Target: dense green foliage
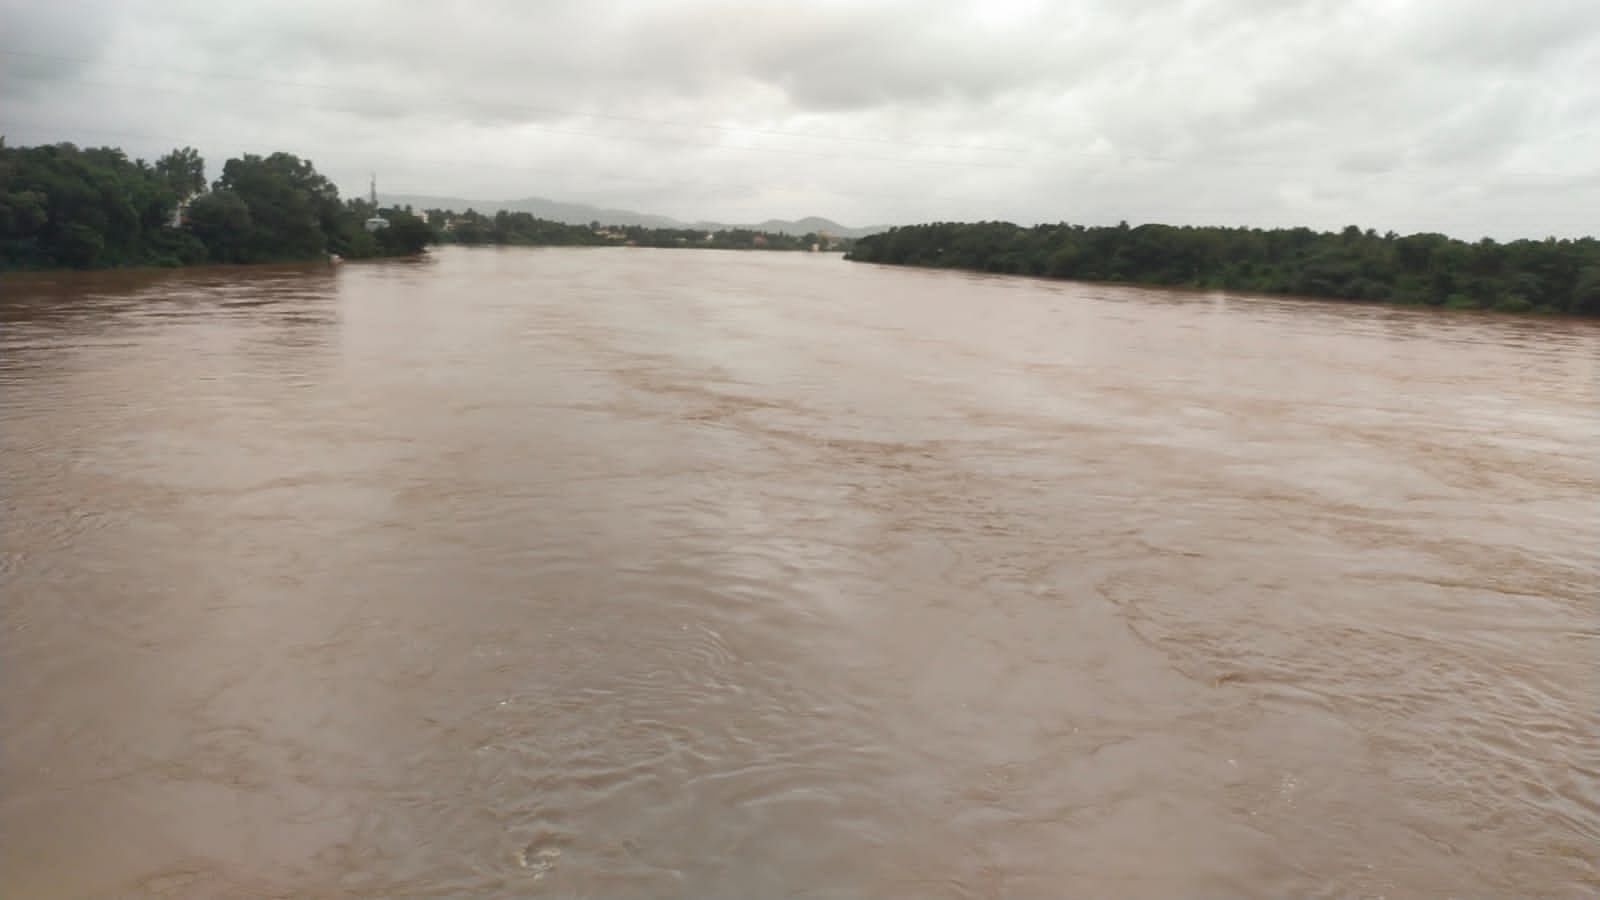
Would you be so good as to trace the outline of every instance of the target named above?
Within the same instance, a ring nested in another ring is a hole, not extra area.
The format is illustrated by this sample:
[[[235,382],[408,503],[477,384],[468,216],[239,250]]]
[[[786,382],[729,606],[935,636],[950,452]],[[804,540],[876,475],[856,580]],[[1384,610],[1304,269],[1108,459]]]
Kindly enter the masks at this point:
[[[528,213],[500,211],[491,216],[471,210],[461,213],[448,210],[429,210],[427,214],[438,241],[471,245],[491,244],[545,246],[605,246],[692,247],[723,249],[807,250],[813,247],[837,249],[840,243],[837,239],[830,240],[813,233],[794,235],[735,228],[712,231],[634,226],[602,226],[597,222],[586,225],[573,225],[537,218]]]
[[[175,150],[150,164],[112,148],[79,148],[70,144],[9,148],[0,140],[0,269],[86,268],[214,262],[241,263],[323,259],[331,252],[351,258],[419,253],[433,236],[425,223],[404,212],[384,213],[391,226],[374,234],[366,231],[362,223],[376,212],[364,201],[341,202],[336,188],[308,162],[290,154],[248,155],[226,161],[220,177],[207,190],[204,161],[192,147]]]
[[[1155,225],[1090,227],[1061,224],[1026,228],[1002,221],[971,224],[941,223],[903,227],[860,239],[848,257],[858,261],[955,268],[1039,276],[1306,295],[1332,298],[1524,311],[1550,311],[1600,316],[1600,242],[1594,239],[1463,242],[1439,234],[1381,235],[1352,226],[1338,233],[1320,233],[1304,228],[1280,230]]]
[[[176,208],[194,182],[185,167],[186,151],[176,151],[153,165],[131,160],[114,148],[79,149],[69,144],[13,149],[0,144],[0,268],[88,267],[193,262],[205,259],[206,249],[191,234],[168,227]]]

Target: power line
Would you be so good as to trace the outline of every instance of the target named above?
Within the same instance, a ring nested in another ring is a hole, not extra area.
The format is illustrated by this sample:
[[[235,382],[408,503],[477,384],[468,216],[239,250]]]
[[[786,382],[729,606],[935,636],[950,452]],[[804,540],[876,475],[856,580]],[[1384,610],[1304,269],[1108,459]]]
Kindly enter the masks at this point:
[[[1176,207],[1168,206],[1158,214],[1122,213],[1094,215],[1079,219],[1083,222],[1121,220],[1179,226],[1194,223],[1186,220],[1201,219],[1205,225],[1215,225],[1217,220],[1247,215],[1259,219],[1264,210],[1248,206],[1200,206]],[[508,171],[539,173],[562,177],[579,177],[644,183],[655,189],[676,190],[683,188],[749,192],[771,186],[686,180],[664,181],[652,177],[614,173],[587,173],[543,167],[511,166],[490,166]],[[446,167],[454,165],[456,160],[417,158],[361,153],[360,161],[336,162],[333,167],[359,169],[375,158]],[[193,134],[183,140],[151,132],[110,129],[78,129],[106,135],[138,137],[162,141],[173,146],[184,146],[200,143]],[[1495,217],[1495,225],[1564,226],[1592,226],[1592,221],[1587,219],[1555,220],[1545,217],[1514,219]],[[1406,228],[1481,228],[1483,222],[1454,219],[1407,219]],[[1291,225],[1270,227],[1309,227],[1325,230],[1338,230],[1351,223],[1345,219],[1316,218],[1296,218]],[[851,191],[851,195],[903,201],[909,199],[906,194],[866,193]],[[470,203],[495,204],[503,201],[473,201],[466,198],[456,198]],[[56,123],[38,123],[54,128],[69,127]],[[410,193],[404,190],[392,190],[390,195]],[[233,135],[225,140],[236,142],[239,138]],[[1234,227],[1269,227],[1263,226],[1239,225]],[[1029,224],[1018,224],[1026,229]]]
[[[1013,224],[1025,229],[1038,225],[1081,225],[1108,224],[1120,220],[1135,224],[1157,224],[1175,227],[1221,227],[1266,230],[1301,227],[1324,231],[1337,231],[1353,223],[1350,218],[1295,217],[1278,224],[1262,224],[1263,213],[1272,212],[1265,219],[1284,219],[1286,211],[1241,206],[1237,207],[1169,207],[1154,215],[1125,212],[1084,214],[1064,219],[1034,220],[1024,219]],[[1404,218],[1400,224],[1390,215],[1391,223],[1381,228],[1369,220],[1363,230],[1400,230],[1396,224],[1413,233],[1418,230],[1443,230],[1481,235],[1486,232],[1484,220],[1432,219]],[[1592,234],[1594,222],[1588,219],[1551,219],[1544,216],[1513,220],[1497,216],[1492,218],[1496,227],[1523,225],[1536,229],[1562,226],[1583,229],[1582,235]],[[652,182],[654,187],[669,189],[680,186],[733,189],[758,189],[764,185],[741,186],[684,182]],[[879,222],[898,219],[907,224],[952,220],[948,216],[912,214],[908,216],[877,216]],[[502,201],[439,197],[439,200],[460,200],[472,206],[505,208]],[[984,214],[958,217],[967,222],[1010,219],[1006,215]],[[904,194],[863,194],[852,190],[851,196],[871,196],[904,202],[909,198]],[[683,218],[687,227],[696,227],[706,220],[701,216],[685,217],[662,215],[663,218]],[[769,211],[746,206],[752,217],[775,218]],[[140,132],[109,131],[105,134],[134,134],[160,139],[156,135]],[[341,166],[354,169],[366,164],[369,155],[363,154],[361,164],[352,162]],[[644,179],[638,177],[598,174],[590,177]],[[167,141],[175,146],[195,144],[193,140]],[[395,189],[390,196],[410,194],[406,189]],[[516,168],[512,170],[553,172],[557,170]],[[1239,216],[1247,216],[1255,221],[1240,221]],[[557,201],[578,204],[582,201]],[[1525,239],[1537,239],[1530,233]]]
[[[653,127],[698,128],[736,135],[759,135],[890,146],[1028,155],[1030,164],[1048,159],[1076,159],[1078,164],[1099,167],[1145,163],[1197,168],[1257,168],[1261,170],[1290,171],[1322,170],[1327,167],[1307,167],[1306,163],[1264,159],[1183,159],[1174,155],[1046,151],[1029,151],[1015,147],[966,146],[880,138],[854,138],[691,122],[677,122],[601,112],[521,104],[477,104],[482,112],[523,112],[639,123]],[[926,167],[1026,171],[1030,165],[952,160],[925,160],[833,154],[778,147],[737,146],[690,139],[608,133],[514,121],[512,127],[554,135],[659,144],[800,157]],[[178,75],[187,77],[337,91],[396,99],[411,99],[411,95],[398,91],[287,80],[190,69],[99,61],[89,57],[0,48],[0,56],[24,56]],[[146,90],[206,97],[205,92],[147,83],[99,82],[90,78],[58,78],[32,72],[17,72],[24,77],[55,80],[122,90]],[[1499,170],[1492,173],[1499,178],[1542,178],[1569,181],[1600,178],[1600,172]],[[366,107],[334,106],[267,98],[274,105],[362,114]],[[1402,178],[1404,167],[1390,170],[1346,174],[1422,184],[1428,179]]]
[[[702,129],[734,134],[753,134],[810,140],[991,153],[1025,154],[1033,152],[1022,148],[965,145],[901,140],[882,138],[829,135],[698,122],[678,121],[528,104],[495,104],[495,109],[646,124],[651,126]],[[251,82],[274,85],[411,99],[405,92],[363,87],[349,87],[329,84],[266,78],[228,73],[139,64],[106,62],[92,58],[4,48],[0,48],[0,54],[69,62],[77,62],[130,70],[160,72],[197,78]]]
[[[616,134],[517,123],[514,128],[542,133],[651,144],[668,144],[738,152],[764,153],[806,158],[844,160],[857,163],[874,162],[905,166],[920,166],[961,169],[1026,170],[1024,166],[986,163],[851,156],[768,147],[734,146],[703,141]],[[195,97],[205,96],[205,92],[144,84],[122,84],[75,78],[59,78],[54,80],[115,89],[137,89]],[[273,105],[356,114],[366,111],[358,108],[272,99],[252,98],[254,103],[266,102]]]
[[[473,168],[545,175],[564,178],[583,178],[606,181],[634,182],[664,189],[691,188],[716,188],[733,191],[752,191],[773,187],[770,179],[757,184],[708,181],[697,178],[663,180],[660,176],[482,162],[474,161]],[[53,130],[60,133],[130,137],[163,142],[171,146],[182,146],[202,143],[244,145],[237,132],[224,136],[188,132],[185,137],[140,130],[112,129],[78,123],[48,122],[12,123],[12,129]],[[355,167],[365,167],[370,160],[389,160],[408,168],[415,168],[417,164],[445,168],[459,166],[460,158],[422,157],[390,153],[361,151],[361,163],[349,163]],[[1255,207],[1205,207],[1168,208],[1168,212],[1191,213],[1220,213],[1255,210]],[[320,152],[313,149],[298,148],[295,153],[309,159],[340,159],[348,156],[350,151]],[[904,194],[850,190],[852,196],[903,199]],[[1096,173],[1096,178],[1134,174],[1114,171]],[[1402,183],[1429,184],[1433,182],[1419,179],[1395,179]]]
[[[565,180],[588,179],[626,181],[640,184],[645,192],[675,192],[690,200],[715,200],[723,220],[741,208],[752,218],[780,218],[773,214],[770,202],[759,206],[753,201],[729,205],[724,198],[730,194],[746,197],[773,187],[771,182],[756,184],[707,181],[696,179],[665,180],[642,175],[567,170],[544,167],[501,165],[486,166],[475,162],[473,167],[547,175]],[[435,166],[441,173],[459,168],[460,158],[414,158],[390,154],[361,152],[358,159],[351,159],[352,154],[305,153],[296,151],[296,155],[313,162],[327,175],[333,170],[365,171],[374,159],[395,161],[404,164],[400,171],[418,171],[418,163]],[[96,134],[102,136],[143,138],[173,147],[203,144],[206,136],[190,134],[183,139],[147,131],[80,127],[58,123],[33,123],[31,127]],[[504,203],[515,202],[514,198],[483,199],[436,197],[442,201],[461,201],[465,208],[478,207],[508,208]],[[565,199],[552,202],[586,206],[620,201],[585,196],[586,192],[568,189],[564,193]],[[904,203],[908,196],[901,193],[866,192],[850,190],[849,197]],[[216,137],[215,141],[236,148],[242,155],[247,139],[231,133],[227,138]],[[432,191],[428,188],[408,189],[403,186],[390,189],[390,196],[412,194],[426,199]],[[700,214],[685,216],[639,213],[686,220],[690,227],[711,217]],[[17,125],[0,123],[0,135]]]
[[[487,164],[474,160],[472,168],[544,175],[562,178],[586,178],[607,181],[635,182],[659,189],[697,188],[749,192],[772,187],[771,181],[759,184],[706,181],[699,179],[664,180],[655,176],[503,164]],[[50,129],[58,133],[85,134],[156,141],[175,147],[208,143],[243,147],[243,140],[236,134],[223,136],[189,133],[183,138],[153,132],[54,122],[13,123],[10,127],[35,130]],[[296,149],[296,155],[314,162],[322,160],[322,167],[364,168],[373,160],[389,160],[413,169],[418,164],[437,167],[441,170],[460,165],[460,158],[420,157],[379,152],[359,152],[360,161],[346,164],[337,161],[356,154],[346,151],[329,154],[310,149]],[[903,195],[851,190],[851,196],[899,199]]]
[[[749,193],[771,187],[771,183],[749,184],[692,180],[662,180],[656,177],[617,173],[587,172],[541,167],[490,164],[490,169],[541,174],[564,178],[586,178],[640,183],[654,190],[693,190]],[[1167,206],[1158,214],[1149,215],[1122,213],[1091,216],[1094,220],[1122,220],[1174,225],[1193,224],[1187,220],[1200,219],[1206,224],[1215,224],[1217,219],[1247,216],[1259,219],[1264,210],[1250,206]],[[363,169],[374,159],[395,160],[413,171],[418,163],[440,167],[441,171],[458,165],[459,159],[421,158],[362,152],[359,161],[345,161],[348,155],[315,153],[313,157],[322,159],[324,168]],[[181,139],[153,132],[85,127],[61,123],[36,123],[32,126],[161,141],[171,146],[186,146],[204,142],[196,139],[208,136],[191,134]],[[1496,225],[1563,226],[1591,227],[1589,219],[1555,220],[1544,217],[1513,219],[1495,216]],[[1482,228],[1481,219],[1474,221],[1447,219],[1407,219],[1406,228]],[[1350,223],[1347,219],[1326,219],[1319,217],[1295,220],[1295,225],[1336,230]],[[869,193],[851,190],[851,196],[906,202],[914,198],[904,193]],[[211,136],[215,142],[239,145],[242,139],[235,133],[225,138]],[[331,158],[337,160],[330,166],[326,161]],[[477,168],[486,168],[482,163],[474,163]],[[395,195],[409,192],[397,189]],[[503,201],[475,201],[494,203]]]

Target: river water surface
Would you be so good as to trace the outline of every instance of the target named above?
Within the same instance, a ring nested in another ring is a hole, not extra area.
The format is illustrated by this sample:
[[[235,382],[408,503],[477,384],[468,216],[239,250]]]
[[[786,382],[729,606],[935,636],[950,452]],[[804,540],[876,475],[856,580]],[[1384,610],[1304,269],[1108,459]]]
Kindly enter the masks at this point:
[[[1595,591],[1600,529],[1600,329],[1587,323],[1034,281],[853,265],[828,256],[685,251],[444,249],[417,263],[10,278],[0,293],[0,895],[7,897],[1582,897],[1600,893],[1600,627]]]

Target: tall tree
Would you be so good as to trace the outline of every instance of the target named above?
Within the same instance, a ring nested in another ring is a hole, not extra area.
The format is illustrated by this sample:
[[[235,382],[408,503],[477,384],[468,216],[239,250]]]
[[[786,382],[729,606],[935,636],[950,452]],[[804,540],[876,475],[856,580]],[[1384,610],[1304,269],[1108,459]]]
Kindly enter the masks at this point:
[[[292,260],[316,258],[328,252],[328,234],[342,211],[336,188],[315,170],[311,163],[291,154],[279,152],[266,157],[250,154],[227,160],[214,189],[234,193],[248,209],[252,226],[246,261]]]
[[[176,194],[180,201],[185,201],[205,190],[206,185],[204,160],[196,149],[187,146],[180,149],[174,149],[156,160],[154,170],[168,188]]]

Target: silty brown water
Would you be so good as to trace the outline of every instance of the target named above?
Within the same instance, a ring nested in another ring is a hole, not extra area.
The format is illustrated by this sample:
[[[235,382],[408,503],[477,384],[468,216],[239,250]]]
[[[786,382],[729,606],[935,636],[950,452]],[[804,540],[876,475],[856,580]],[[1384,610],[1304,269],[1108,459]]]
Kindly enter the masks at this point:
[[[450,249],[419,263],[10,278],[0,285],[0,667],[0,879],[6,897],[262,896],[973,897],[1591,896],[1600,890],[1600,686],[1595,577],[1600,330],[1588,323],[1045,282],[851,265],[827,256],[673,251]]]

